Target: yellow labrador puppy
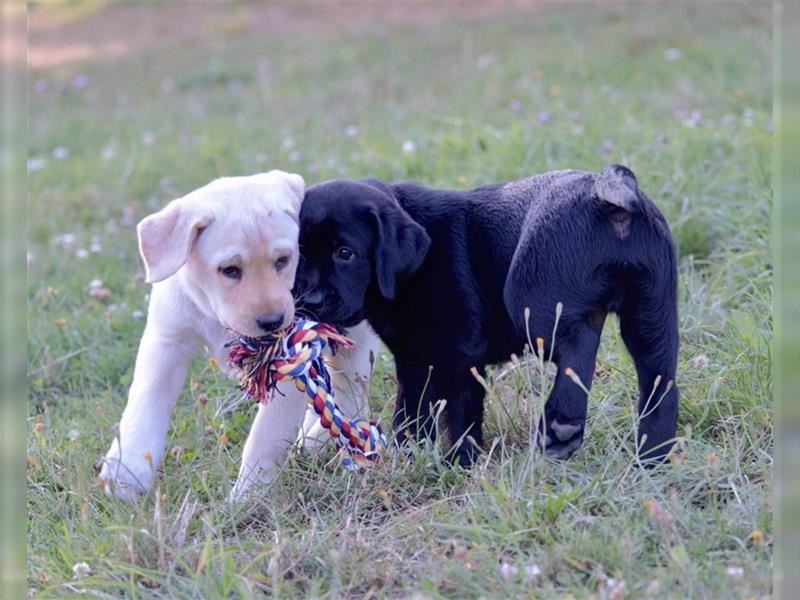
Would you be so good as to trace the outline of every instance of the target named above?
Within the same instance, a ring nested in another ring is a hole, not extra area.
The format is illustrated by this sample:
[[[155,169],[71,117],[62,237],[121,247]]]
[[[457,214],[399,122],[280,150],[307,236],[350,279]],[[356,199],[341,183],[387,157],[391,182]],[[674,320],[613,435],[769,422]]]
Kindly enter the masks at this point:
[[[298,218],[305,187],[302,176],[276,171],[251,176],[222,178],[168,204],[164,209],[143,219],[138,226],[139,247],[145,265],[147,282],[153,283],[145,329],[140,343],[127,404],[119,426],[119,432],[106,456],[100,476],[107,493],[129,501],[151,488],[156,470],[163,457],[172,410],[183,386],[191,358],[202,345],[224,370],[227,364],[225,344],[242,334],[257,337],[289,325],[294,316],[293,286],[298,259]],[[285,459],[292,441],[297,437],[308,403],[292,383],[282,385],[270,404],[260,405],[244,449],[239,475],[228,499],[240,499],[254,484],[270,481]],[[370,376],[371,354],[376,354],[380,341],[364,322],[349,331],[357,343],[352,350],[339,352],[332,358],[335,388],[341,408],[352,416],[366,406],[366,383]],[[314,416],[307,415],[300,437],[309,446],[325,439]]]

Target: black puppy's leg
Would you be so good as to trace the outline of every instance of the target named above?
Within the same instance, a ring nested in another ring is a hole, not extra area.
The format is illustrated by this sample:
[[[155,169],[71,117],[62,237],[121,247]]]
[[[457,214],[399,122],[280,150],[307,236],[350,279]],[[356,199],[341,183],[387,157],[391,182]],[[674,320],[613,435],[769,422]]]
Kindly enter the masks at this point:
[[[418,439],[422,437],[434,438],[435,430],[431,408],[436,400],[434,384],[429,368],[396,361],[396,370],[398,385],[395,410],[393,422],[398,442],[403,444],[408,438]]]
[[[452,373],[450,387],[450,393],[446,396],[448,401],[445,409],[447,438],[451,448],[451,454],[453,461],[465,468],[469,468],[477,457],[483,444],[482,430],[484,398],[485,390],[469,371],[468,372],[460,376]],[[478,371],[482,376],[484,372],[482,366]],[[455,384],[463,383],[459,390]]]
[[[540,430],[545,433],[544,441],[547,454],[559,458],[567,458],[579,448],[583,441],[588,399],[586,390],[590,389],[595,368],[596,356],[600,339],[600,331],[586,323],[578,321],[571,324],[560,324],[559,328],[563,333],[556,335],[554,358],[558,368],[554,386],[546,403],[544,417],[540,422]],[[582,386],[572,380],[576,374]],[[568,368],[574,373],[572,378],[568,372]]]
[[[638,410],[640,417],[637,444],[641,458],[654,461],[661,459],[669,452],[676,431],[678,408],[678,392],[675,382],[679,337],[677,321],[677,310],[675,302],[667,297],[647,297],[640,295],[626,300],[619,314],[622,337],[634,361],[637,371],[640,395]]]

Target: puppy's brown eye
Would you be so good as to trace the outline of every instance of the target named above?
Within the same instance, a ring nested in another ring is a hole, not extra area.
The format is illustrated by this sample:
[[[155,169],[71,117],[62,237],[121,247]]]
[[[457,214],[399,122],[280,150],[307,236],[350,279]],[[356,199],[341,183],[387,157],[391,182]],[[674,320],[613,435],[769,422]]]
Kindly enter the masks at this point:
[[[350,248],[343,246],[336,250],[335,256],[339,259],[343,261],[349,261],[353,259],[356,255]]]
[[[289,256],[280,256],[275,262],[275,267],[276,271],[280,271],[288,265],[290,260]]]
[[[240,279],[242,274],[241,268],[237,266],[228,266],[224,267],[219,268],[220,273],[226,277],[232,279]]]

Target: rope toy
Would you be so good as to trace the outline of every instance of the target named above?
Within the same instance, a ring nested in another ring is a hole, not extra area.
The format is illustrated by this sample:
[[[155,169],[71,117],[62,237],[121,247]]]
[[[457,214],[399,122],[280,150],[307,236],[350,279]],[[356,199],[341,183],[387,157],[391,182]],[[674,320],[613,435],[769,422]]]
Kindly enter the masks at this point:
[[[379,461],[379,450],[387,446],[386,438],[376,420],[359,418],[351,420],[346,418],[336,404],[329,372],[323,356],[323,349],[328,345],[334,354],[338,348],[351,348],[355,343],[331,325],[297,317],[289,327],[275,335],[253,338],[244,336],[226,345],[230,348],[227,362],[240,373],[240,388],[245,394],[261,403],[267,403],[278,382],[293,380],[297,389],[306,394],[307,400],[319,417],[322,425],[334,439],[338,450],[347,452],[341,464],[349,470],[370,466]]]

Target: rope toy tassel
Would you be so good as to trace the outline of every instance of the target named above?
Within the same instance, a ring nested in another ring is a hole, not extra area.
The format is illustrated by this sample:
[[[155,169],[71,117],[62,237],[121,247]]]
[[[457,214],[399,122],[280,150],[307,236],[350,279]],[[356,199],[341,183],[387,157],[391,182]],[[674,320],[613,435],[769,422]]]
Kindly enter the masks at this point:
[[[290,326],[276,335],[258,338],[242,337],[229,344],[228,363],[239,372],[241,390],[248,396],[262,403],[269,402],[272,392],[280,381],[293,380],[297,389],[306,394],[306,398],[335,442],[338,450],[347,452],[341,463],[345,468],[352,470],[373,465],[379,461],[379,451],[387,446],[386,438],[376,420],[363,418],[347,419],[336,404],[329,372],[323,356],[323,350],[328,345],[334,354],[338,348],[351,348],[355,343],[331,325],[297,317]]]

